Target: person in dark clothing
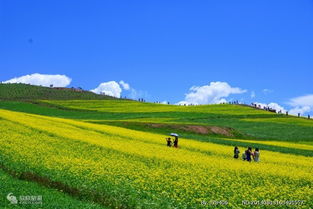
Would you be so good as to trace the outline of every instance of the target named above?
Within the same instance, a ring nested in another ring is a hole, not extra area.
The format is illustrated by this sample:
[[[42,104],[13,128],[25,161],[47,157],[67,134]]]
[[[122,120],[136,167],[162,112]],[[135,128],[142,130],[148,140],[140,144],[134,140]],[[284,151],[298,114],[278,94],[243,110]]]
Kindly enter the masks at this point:
[[[174,145],[175,148],[178,148],[178,138],[179,137],[175,136]]]
[[[235,159],[239,158],[239,154],[240,152],[237,146],[234,148],[234,158],[237,158]]]
[[[246,159],[248,162],[251,162],[252,150],[252,148],[251,147],[247,147],[249,148],[245,151]]]
[[[172,146],[172,142],[170,137],[168,138],[166,138],[168,148],[169,147],[171,147]]]

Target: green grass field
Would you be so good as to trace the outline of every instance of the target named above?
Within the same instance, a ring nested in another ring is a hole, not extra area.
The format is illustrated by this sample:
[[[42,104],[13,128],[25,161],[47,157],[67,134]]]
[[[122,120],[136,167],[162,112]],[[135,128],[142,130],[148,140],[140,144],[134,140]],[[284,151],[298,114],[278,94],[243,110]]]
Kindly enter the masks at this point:
[[[275,205],[270,208],[313,208],[313,202],[313,120],[282,115],[239,105],[220,105],[186,106],[165,105],[107,98],[103,99],[89,97],[77,98],[70,96],[65,100],[66,94],[57,90],[48,99],[35,92],[30,98],[15,95],[13,99],[8,99],[10,94],[2,90],[17,92],[16,85],[10,91],[11,85],[1,84],[0,101],[0,176],[3,185],[0,189],[2,201],[0,207],[7,208],[134,208],[250,208],[242,204],[242,200],[253,201],[298,201],[299,205]],[[249,163],[233,159],[233,146],[238,146],[242,153],[248,146],[261,148],[261,161]],[[43,195],[43,205],[12,205],[5,199],[8,192],[17,195]],[[172,132],[180,133],[179,149],[166,147],[165,137]],[[33,89],[26,86],[25,92],[31,93]],[[34,92],[42,91],[41,87]]]
[[[1,188],[0,193],[1,197],[0,202],[0,208],[45,208],[49,209],[62,208],[67,208],[71,209],[78,208],[92,208],[99,209],[103,207],[95,203],[86,201],[81,201],[65,193],[58,189],[48,187],[50,186],[41,181],[41,184],[30,181],[28,179],[23,179],[23,175],[20,175],[16,173],[12,173],[9,175],[7,170],[0,170],[0,174]],[[12,193],[17,199],[19,201],[20,197],[31,196],[41,196],[43,201],[39,201],[34,204],[7,204],[9,203],[7,199],[8,192]]]

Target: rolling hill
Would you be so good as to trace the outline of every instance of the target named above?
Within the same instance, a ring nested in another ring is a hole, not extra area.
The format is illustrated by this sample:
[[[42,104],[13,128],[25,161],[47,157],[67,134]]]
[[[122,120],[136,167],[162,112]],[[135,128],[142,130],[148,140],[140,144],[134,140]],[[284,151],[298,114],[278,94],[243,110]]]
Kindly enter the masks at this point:
[[[1,179],[7,179],[6,187],[1,187],[0,191],[3,197],[10,192],[22,195],[43,194],[43,208],[136,208],[249,208],[251,201],[272,201],[276,208],[313,208],[313,176],[313,121],[260,110],[247,106],[225,104],[221,105],[185,106],[166,105],[114,99],[106,97],[94,98],[87,96],[76,98],[72,91],[67,90],[59,94],[55,93],[44,97],[35,86],[24,85],[24,91],[31,97],[22,97],[20,93],[14,93],[10,99],[11,92],[18,92],[15,85],[2,84],[0,96],[0,153]],[[238,146],[242,154],[248,146],[260,148],[260,162],[249,162],[233,158],[233,146]],[[180,136],[178,149],[167,147],[165,139],[172,132],[178,132]],[[17,181],[23,189],[27,183],[29,190],[12,190]],[[14,208],[7,200],[2,200],[1,207]],[[299,201],[287,205],[286,201]],[[51,195],[55,197],[55,201],[51,200]],[[63,207],[64,202],[69,203]]]

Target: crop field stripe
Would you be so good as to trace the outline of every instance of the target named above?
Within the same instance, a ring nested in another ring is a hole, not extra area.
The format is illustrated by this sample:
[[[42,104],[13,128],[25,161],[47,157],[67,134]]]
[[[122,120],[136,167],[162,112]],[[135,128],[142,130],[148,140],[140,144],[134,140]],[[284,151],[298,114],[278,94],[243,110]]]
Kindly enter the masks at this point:
[[[268,141],[254,140],[242,139],[238,139],[222,138],[222,139],[230,141],[240,142],[251,143],[258,144],[271,145],[277,147],[284,147],[289,148],[298,149],[301,151],[303,151],[308,150],[313,152],[313,146],[311,145],[295,143],[284,142],[280,141]]]

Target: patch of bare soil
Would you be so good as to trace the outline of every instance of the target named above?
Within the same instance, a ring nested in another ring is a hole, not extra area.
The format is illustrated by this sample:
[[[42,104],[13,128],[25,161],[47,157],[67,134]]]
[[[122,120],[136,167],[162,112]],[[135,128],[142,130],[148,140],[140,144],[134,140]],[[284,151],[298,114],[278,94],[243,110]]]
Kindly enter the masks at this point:
[[[149,123],[148,126],[155,128],[160,128],[164,127],[176,129],[180,130],[187,131],[199,134],[205,134],[203,135],[210,134],[216,134],[225,136],[229,137],[233,137],[234,136],[233,131],[234,133],[234,129],[226,127],[210,126],[192,125],[182,125],[174,124],[176,125],[169,124],[165,124]]]

